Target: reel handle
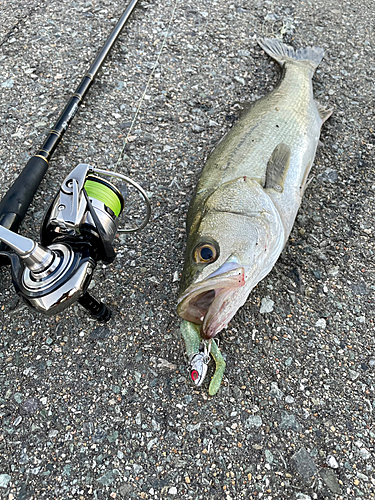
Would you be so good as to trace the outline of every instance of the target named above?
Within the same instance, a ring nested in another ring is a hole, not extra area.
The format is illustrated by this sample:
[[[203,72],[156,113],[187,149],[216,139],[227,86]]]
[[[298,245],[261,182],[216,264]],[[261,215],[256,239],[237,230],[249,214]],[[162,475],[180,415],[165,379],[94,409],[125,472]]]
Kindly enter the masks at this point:
[[[32,272],[39,273],[49,268],[55,257],[51,250],[42,246],[30,239],[20,235],[0,225],[0,241],[15,252],[22,261],[25,266]]]

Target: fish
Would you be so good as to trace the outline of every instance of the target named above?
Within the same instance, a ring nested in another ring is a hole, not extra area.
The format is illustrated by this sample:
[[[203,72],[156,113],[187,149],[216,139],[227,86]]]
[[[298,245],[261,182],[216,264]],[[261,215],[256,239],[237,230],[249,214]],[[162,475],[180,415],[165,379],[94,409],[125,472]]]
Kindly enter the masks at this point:
[[[187,219],[187,245],[177,304],[177,312],[184,322],[192,323],[198,331],[202,340],[211,340],[226,327],[238,310],[246,301],[252,289],[271,271],[283,250],[292,229],[303,196],[318,144],[322,125],[332,113],[332,109],[328,109],[314,100],[312,78],[325,53],[322,48],[310,46],[296,49],[277,39],[261,39],[257,41],[263,50],[281,66],[281,77],[274,89],[251,105],[211,152],[204,166],[189,207]]]

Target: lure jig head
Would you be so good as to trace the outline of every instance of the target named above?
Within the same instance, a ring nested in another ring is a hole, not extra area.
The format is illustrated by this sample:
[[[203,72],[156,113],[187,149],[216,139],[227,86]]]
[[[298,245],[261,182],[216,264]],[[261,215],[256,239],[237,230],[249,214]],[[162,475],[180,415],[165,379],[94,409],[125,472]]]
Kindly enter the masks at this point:
[[[190,369],[190,375],[193,382],[198,388],[203,382],[206,376],[209,363],[210,359],[211,341],[208,345],[204,340],[200,348],[201,350],[191,356],[189,361]]]
[[[93,298],[87,291],[94,269],[99,261],[109,264],[116,258],[112,242],[117,232],[132,232],[143,228],[149,220],[151,209],[147,195],[141,186],[121,174],[109,172],[80,163],[65,179],[46,214],[41,231],[41,244],[12,232],[0,225],[0,240],[13,250],[13,252],[0,252],[2,256],[6,256],[11,260],[13,281],[17,292],[32,307],[47,314],[54,314],[61,311],[77,301],[90,312],[92,316],[100,321],[107,321],[111,315],[110,310],[102,303]],[[97,174],[108,176],[117,177],[133,185],[143,197],[147,206],[147,215],[142,224],[134,229],[127,230],[119,229],[119,217],[124,208],[124,199],[120,191],[110,182]]]

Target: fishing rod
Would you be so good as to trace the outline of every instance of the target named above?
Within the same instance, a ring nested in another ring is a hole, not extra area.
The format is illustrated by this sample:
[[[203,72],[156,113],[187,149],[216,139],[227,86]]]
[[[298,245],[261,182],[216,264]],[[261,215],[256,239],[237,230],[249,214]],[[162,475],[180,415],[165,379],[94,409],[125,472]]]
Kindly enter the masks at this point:
[[[45,216],[40,233],[41,244],[18,234],[18,229],[49,166],[49,161],[65,133],[106,58],[139,0],[132,0],[129,4],[76,90],[72,95],[40,149],[31,157],[22,171],[0,202],[0,265],[11,264],[13,282],[17,293],[32,307],[47,314],[57,313],[77,301],[90,312],[91,316],[100,321],[106,321],[112,316],[108,307],[91,296],[87,291],[96,264],[101,261],[107,264],[113,262],[115,255],[112,243],[117,232],[133,232],[144,228],[150,218],[151,208],[146,192],[136,182],[117,172],[110,172],[85,164],[80,164],[66,177]],[[119,217],[125,206],[123,194],[105,177],[116,177],[134,186],[145,200],[148,212],[142,223],[133,229],[119,229]]]

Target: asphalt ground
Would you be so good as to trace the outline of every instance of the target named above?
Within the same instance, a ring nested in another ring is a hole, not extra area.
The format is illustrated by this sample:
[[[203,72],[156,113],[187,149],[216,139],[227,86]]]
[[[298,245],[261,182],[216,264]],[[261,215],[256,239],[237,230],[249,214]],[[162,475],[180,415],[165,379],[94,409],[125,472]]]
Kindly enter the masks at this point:
[[[168,34],[168,26],[175,3],[168,1],[140,3],[56,153],[20,231],[37,239],[43,215],[64,177],[81,161],[110,170],[116,163],[143,93],[145,97],[118,171],[131,176],[149,192],[153,208],[152,222],[139,234],[116,238],[116,263],[97,267],[90,291],[113,309],[113,319],[105,326],[97,325],[78,304],[51,318],[29,309],[15,293],[8,268],[1,268],[0,319],[0,497],[8,500],[47,499],[173,498],[178,499],[366,499],[375,498],[374,451],[374,289],[375,180],[374,165],[374,3],[358,1],[269,1],[179,0]],[[222,388],[214,398],[207,395],[207,383],[197,390],[190,382],[175,308],[185,243],[185,220],[189,201],[207,154],[238,118],[241,106],[273,89],[281,72],[256,44],[258,36],[281,37],[293,46],[318,45],[327,51],[314,79],[315,97],[335,111],[324,125],[310,181],[288,244],[272,272],[253,290],[246,304],[219,337],[227,367]],[[72,1],[4,0],[0,1],[0,195],[4,193],[38,147],[124,9],[124,2],[109,0]],[[166,34],[167,38],[155,73],[149,78]]]

